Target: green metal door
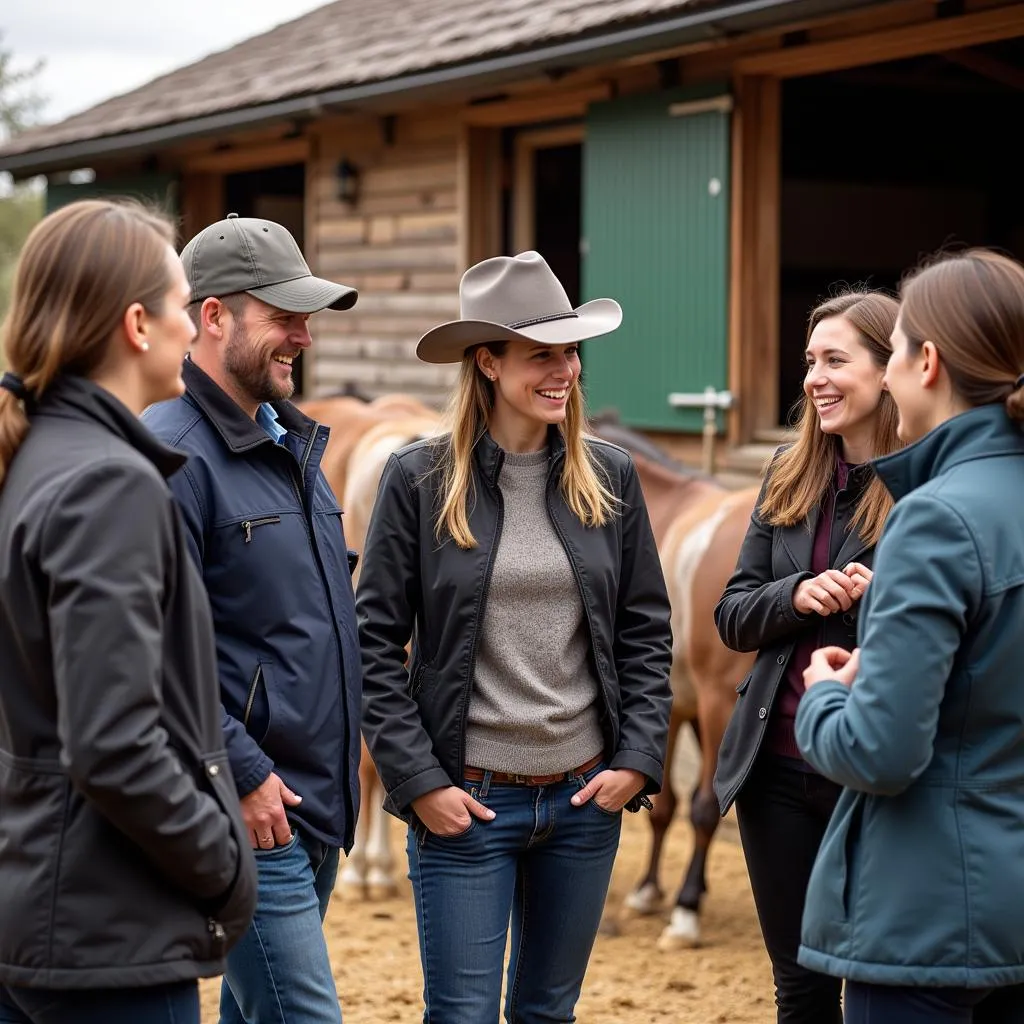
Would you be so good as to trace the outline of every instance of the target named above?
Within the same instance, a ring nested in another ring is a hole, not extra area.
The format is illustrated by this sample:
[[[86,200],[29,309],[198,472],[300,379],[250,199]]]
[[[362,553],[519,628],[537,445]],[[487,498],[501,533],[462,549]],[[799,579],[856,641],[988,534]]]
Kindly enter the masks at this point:
[[[46,192],[46,213],[80,199],[126,197],[135,198],[149,205],[157,206],[172,216],[178,214],[178,200],[177,177],[171,174],[151,173],[105,179],[100,178],[88,183],[75,184],[69,182],[49,183]]]
[[[588,115],[583,163],[583,294],[586,299],[605,296],[617,299],[623,307],[623,325],[614,335],[584,344],[585,378],[591,412],[616,408],[624,423],[648,429],[700,430],[701,410],[672,408],[667,401],[670,392],[702,392],[709,386],[723,390],[727,384],[727,353],[730,99],[721,87],[669,91],[593,104]]]

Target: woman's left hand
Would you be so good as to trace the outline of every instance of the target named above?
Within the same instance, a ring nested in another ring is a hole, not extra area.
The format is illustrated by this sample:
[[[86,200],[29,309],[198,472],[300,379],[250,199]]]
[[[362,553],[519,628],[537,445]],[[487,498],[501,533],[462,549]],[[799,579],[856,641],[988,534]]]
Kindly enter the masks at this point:
[[[637,794],[644,788],[647,779],[641,772],[630,769],[607,769],[596,775],[577,793],[571,797],[571,803],[576,806],[581,806],[593,798],[600,808],[611,813],[618,812]],[[601,793],[601,799],[596,799],[597,793]]]
[[[849,687],[854,682],[859,664],[859,647],[851,652],[835,645],[814,650],[810,663],[803,673],[805,689],[809,690],[813,685],[826,680],[839,682]]]
[[[858,562],[851,562],[845,567],[843,571],[850,579],[854,584],[854,591],[851,596],[856,600],[862,597],[868,588],[873,578],[873,571],[862,564]]]

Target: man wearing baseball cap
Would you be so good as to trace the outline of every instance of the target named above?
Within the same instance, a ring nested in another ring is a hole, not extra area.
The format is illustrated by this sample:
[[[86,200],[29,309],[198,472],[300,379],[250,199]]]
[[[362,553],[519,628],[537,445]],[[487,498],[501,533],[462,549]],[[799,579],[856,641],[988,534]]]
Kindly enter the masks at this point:
[[[180,254],[192,292],[190,311],[198,332],[183,372],[186,395],[147,409],[143,420],[156,435],[190,455],[186,466],[170,479],[190,535],[193,556],[202,570],[214,617],[226,746],[259,871],[259,903],[250,931],[230,953],[221,994],[220,1023],[340,1024],[341,1014],[322,927],[342,848],[351,848],[358,809],[359,716],[361,681],[351,574],[338,504],[319,467],[329,433],[292,405],[294,359],[311,345],[308,316],[324,309],[349,310],[358,298],[355,289],[313,276],[291,234],[278,223],[231,214],[193,237]]]

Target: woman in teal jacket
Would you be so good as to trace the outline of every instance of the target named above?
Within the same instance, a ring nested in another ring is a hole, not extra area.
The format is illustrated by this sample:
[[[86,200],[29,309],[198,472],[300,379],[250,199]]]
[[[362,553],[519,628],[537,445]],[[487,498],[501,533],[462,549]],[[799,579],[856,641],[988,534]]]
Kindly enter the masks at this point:
[[[905,283],[886,380],[900,413],[899,432],[910,446],[873,464],[896,501],[879,545],[860,620],[859,648],[852,654],[835,647],[814,652],[796,722],[797,741],[804,756],[819,772],[846,787],[821,846],[807,894],[799,960],[811,969],[846,978],[846,1024],[1024,1022],[1024,672],[1021,661],[1024,619],[1024,268],[1006,257],[975,249],[930,265]]]

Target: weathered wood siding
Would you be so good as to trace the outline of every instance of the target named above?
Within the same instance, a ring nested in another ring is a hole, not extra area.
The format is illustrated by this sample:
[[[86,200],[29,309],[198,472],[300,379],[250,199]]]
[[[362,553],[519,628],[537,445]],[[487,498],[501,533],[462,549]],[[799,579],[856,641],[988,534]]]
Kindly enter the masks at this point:
[[[427,114],[397,115],[389,126],[381,119],[341,119],[323,122],[312,142],[307,181],[307,253],[318,274],[356,286],[361,294],[352,312],[328,312],[316,318],[311,394],[323,395],[351,385],[372,396],[397,391],[410,393],[436,405],[442,400],[453,377],[453,368],[430,366],[415,360],[414,348],[421,333],[440,322],[458,317],[459,245],[458,182],[459,119],[455,111],[432,110]],[[352,206],[338,200],[337,167],[344,158],[360,170],[359,197]]]

